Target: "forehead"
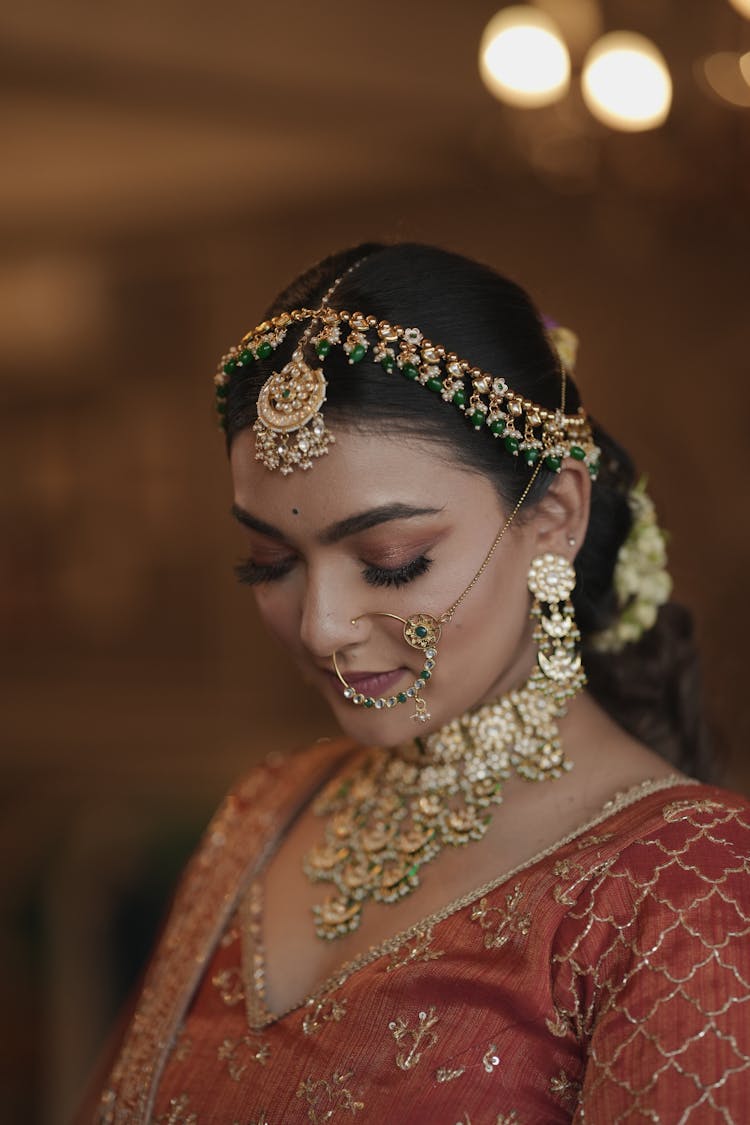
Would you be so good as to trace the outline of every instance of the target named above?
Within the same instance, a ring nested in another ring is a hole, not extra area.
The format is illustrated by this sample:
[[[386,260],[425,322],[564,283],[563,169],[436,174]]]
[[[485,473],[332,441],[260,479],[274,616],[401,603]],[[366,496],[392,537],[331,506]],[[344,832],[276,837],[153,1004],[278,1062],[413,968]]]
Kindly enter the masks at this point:
[[[254,434],[249,430],[242,431],[234,440],[230,457],[235,501],[240,507],[279,527],[288,526],[292,514],[311,529],[323,527],[362,511],[397,502],[440,509],[450,518],[470,509],[473,518],[496,518],[501,508],[494,487],[487,478],[443,456],[435,443],[411,439],[403,434],[390,436],[337,429],[335,442],[325,455],[315,460],[311,469],[294,471],[286,476],[277,471],[270,471],[255,459]]]

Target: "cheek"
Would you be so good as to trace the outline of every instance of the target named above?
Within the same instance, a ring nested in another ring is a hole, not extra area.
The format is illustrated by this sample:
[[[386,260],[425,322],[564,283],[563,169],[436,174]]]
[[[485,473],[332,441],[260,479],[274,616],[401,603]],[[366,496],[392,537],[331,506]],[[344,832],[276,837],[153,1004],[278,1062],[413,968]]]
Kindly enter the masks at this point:
[[[282,592],[281,588],[270,585],[257,587],[253,592],[256,606],[264,627],[280,641],[285,647],[294,648],[299,636],[299,612],[294,598],[289,591]]]

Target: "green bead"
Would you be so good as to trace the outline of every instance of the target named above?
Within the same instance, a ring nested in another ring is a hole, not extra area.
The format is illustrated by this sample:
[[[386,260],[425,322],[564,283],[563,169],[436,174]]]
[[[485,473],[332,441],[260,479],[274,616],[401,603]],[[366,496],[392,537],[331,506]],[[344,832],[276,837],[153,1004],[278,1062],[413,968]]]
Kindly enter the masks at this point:
[[[485,421],[485,417],[484,413],[480,411],[475,411],[472,415],[470,420],[475,429],[480,429],[483,425]]]
[[[412,380],[416,379],[418,374],[418,368],[412,364],[405,364],[401,369],[403,375]]]
[[[588,466],[590,476],[592,480],[596,480],[598,476],[599,472],[599,467],[598,463],[593,463]]]
[[[222,401],[218,401],[216,405],[217,410],[220,415],[224,415],[227,410],[227,406],[226,402]]]
[[[427,680],[431,678],[431,672],[427,669],[423,669],[420,673],[420,679]]]
[[[273,350],[272,346],[268,341],[264,341],[257,347],[256,352],[258,359],[266,359],[271,355]]]
[[[229,386],[226,384],[217,384],[215,390],[216,395],[218,399],[223,399],[227,397],[229,393]]]
[[[558,472],[561,467],[561,462],[560,458],[552,455],[550,455],[545,458],[545,466],[551,471]]]
[[[231,359],[226,362],[223,367],[223,370],[226,375],[231,375],[236,369],[237,364],[235,360]]]
[[[360,362],[366,354],[366,347],[362,344],[356,344],[350,352],[348,357],[350,365]]]
[[[502,419],[498,419],[491,424],[490,428],[493,435],[499,436],[503,434],[506,427],[506,422]]]
[[[585,457],[585,450],[581,447],[577,445],[572,445],[570,448],[570,454],[575,460],[583,461]]]
[[[282,398],[287,400],[290,396],[290,392],[289,388],[285,388],[282,392]]]
[[[454,392],[451,402],[456,406],[461,407],[465,404],[466,400],[466,396],[464,392],[460,389]]]
[[[530,466],[534,465],[539,460],[540,454],[538,449],[534,448],[526,448],[523,453],[526,463]]]
[[[407,697],[406,693],[402,691],[397,694],[397,699],[399,703],[405,703],[408,697]]]
[[[519,440],[511,435],[507,435],[504,440],[504,445],[507,451],[511,453],[516,453],[519,448]]]
[[[255,358],[250,350],[246,348],[241,351],[239,355],[239,361],[241,365],[245,365],[252,362]]]
[[[416,636],[421,638],[425,638],[428,634],[428,629],[422,625],[416,626],[414,631]]]
[[[321,339],[316,344],[316,353],[321,360],[329,354],[331,347],[330,341],[326,339]]]
[[[390,356],[384,356],[381,362],[381,366],[383,370],[387,373],[391,373],[395,368],[396,364],[394,359]]]
[[[432,377],[427,380],[426,385],[428,389],[434,392],[440,392],[442,389],[442,382],[439,378]]]
[[[364,699],[364,706],[367,708],[372,708],[374,705],[374,700],[371,696]]]

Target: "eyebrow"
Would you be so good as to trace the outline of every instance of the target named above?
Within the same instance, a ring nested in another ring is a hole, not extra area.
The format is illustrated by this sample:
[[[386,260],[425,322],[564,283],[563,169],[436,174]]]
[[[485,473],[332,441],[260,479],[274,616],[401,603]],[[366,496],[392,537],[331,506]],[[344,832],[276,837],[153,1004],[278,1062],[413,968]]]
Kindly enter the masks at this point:
[[[317,537],[321,544],[332,545],[343,539],[391,521],[441,514],[442,508],[417,507],[402,503],[392,503],[367,510],[334,523],[323,530]],[[276,541],[286,541],[285,535],[277,528],[254,516],[235,503],[231,508],[231,514],[242,525]]]

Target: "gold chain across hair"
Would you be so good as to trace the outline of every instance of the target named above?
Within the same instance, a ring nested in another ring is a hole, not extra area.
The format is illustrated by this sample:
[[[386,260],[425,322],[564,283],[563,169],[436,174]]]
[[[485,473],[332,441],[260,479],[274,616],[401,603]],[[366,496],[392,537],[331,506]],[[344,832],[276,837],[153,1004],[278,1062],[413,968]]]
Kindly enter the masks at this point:
[[[597,476],[600,456],[586,412],[582,407],[574,414],[565,413],[565,350],[555,337],[567,330],[553,329],[547,336],[560,361],[562,385],[561,405],[552,411],[513,391],[502,376],[489,374],[424,336],[419,329],[399,326],[371,315],[330,308],[324,301],[318,308],[297,308],[268,319],[247,333],[239,344],[222,357],[215,379],[217,407],[224,426],[232,377],[250,371],[255,362],[268,359],[284,340],[291,326],[308,321],[307,327],[290,360],[266,379],[259,394],[255,424],[256,456],[268,469],[290,474],[294,468],[309,469],[314,459],[325,454],[335,438],[327,429],[323,413],[327,387],[323,366],[334,347],[341,346],[351,366],[361,363],[367,354],[388,373],[397,373],[421,385],[461,411],[476,430],[487,428],[509,454],[522,457],[531,468],[540,463],[550,471],[559,472],[566,456],[585,462],[592,477]],[[311,343],[320,366],[311,366],[304,353]]]

